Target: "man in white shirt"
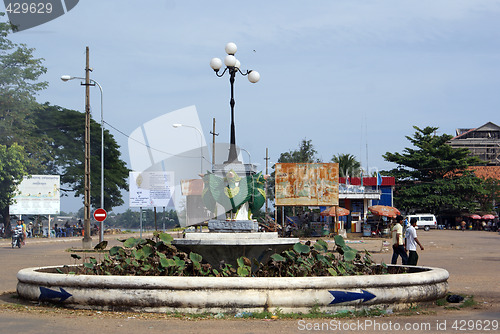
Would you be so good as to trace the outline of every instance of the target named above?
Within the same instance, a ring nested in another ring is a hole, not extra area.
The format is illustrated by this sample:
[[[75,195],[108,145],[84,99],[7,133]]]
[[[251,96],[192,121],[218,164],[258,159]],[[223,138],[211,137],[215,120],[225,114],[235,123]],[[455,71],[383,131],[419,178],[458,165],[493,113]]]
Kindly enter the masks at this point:
[[[417,223],[417,218],[412,218],[410,222],[410,227],[406,230],[405,239],[405,248],[409,253],[407,265],[417,265],[418,259],[418,255],[416,251],[416,247],[418,243],[418,245],[423,252],[424,248],[418,240],[416,231],[415,227]]]

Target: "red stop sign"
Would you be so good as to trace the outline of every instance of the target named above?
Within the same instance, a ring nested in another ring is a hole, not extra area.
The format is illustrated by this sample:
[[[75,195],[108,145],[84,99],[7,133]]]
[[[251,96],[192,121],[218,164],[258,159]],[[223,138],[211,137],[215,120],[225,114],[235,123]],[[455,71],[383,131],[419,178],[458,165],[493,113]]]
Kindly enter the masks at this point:
[[[101,222],[105,220],[107,216],[107,212],[104,209],[100,208],[96,210],[95,210],[93,215],[96,221]]]

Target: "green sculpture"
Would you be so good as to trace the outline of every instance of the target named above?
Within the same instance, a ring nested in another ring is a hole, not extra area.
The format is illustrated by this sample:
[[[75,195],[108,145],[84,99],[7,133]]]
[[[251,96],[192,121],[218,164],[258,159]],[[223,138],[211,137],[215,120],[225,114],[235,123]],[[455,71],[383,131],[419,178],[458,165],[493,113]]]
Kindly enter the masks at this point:
[[[265,179],[261,172],[257,174],[246,176],[240,176],[231,169],[226,175],[226,177],[222,177],[210,172],[203,176],[204,186],[202,197],[206,208],[212,212],[216,212],[216,203],[220,204],[224,208],[226,213],[236,213],[246,203],[248,203],[249,213],[255,212],[261,208],[265,202],[266,197],[265,190]]]

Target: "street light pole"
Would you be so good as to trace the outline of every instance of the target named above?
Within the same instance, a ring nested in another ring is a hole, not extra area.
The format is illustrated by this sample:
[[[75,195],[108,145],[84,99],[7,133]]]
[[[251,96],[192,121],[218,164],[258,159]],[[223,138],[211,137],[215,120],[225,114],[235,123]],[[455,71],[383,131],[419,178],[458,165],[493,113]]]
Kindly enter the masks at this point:
[[[249,164],[251,164],[251,156],[249,152],[247,151],[249,150],[247,150],[242,147],[240,147],[240,150],[242,150],[246,152],[248,156],[249,160]]]
[[[200,174],[203,174],[203,135],[201,131],[201,130],[196,127],[188,125],[175,123],[177,124],[173,124],[171,125],[175,128],[184,127],[192,128],[196,130],[197,130],[200,135]]]
[[[255,83],[259,81],[260,75],[257,71],[249,70],[243,73],[240,69],[240,63],[234,56],[237,50],[237,45],[231,42],[226,45],[225,50],[228,55],[224,58],[224,63],[226,67],[220,75],[219,72],[222,66],[222,61],[218,58],[212,58],[210,65],[218,77],[222,77],[228,71],[230,78],[231,95],[230,104],[231,110],[230,147],[228,159],[224,164],[233,163],[241,163],[238,159],[236,148],[234,114],[234,107],[235,103],[234,96],[234,86],[235,76],[238,72],[244,76],[248,76],[249,82]]]
[[[96,81],[92,79],[89,79],[89,86],[97,85],[100,91],[101,113],[101,184],[100,207],[104,210],[104,131],[103,108],[103,90],[101,85]],[[100,221],[100,227],[99,242],[102,242],[104,239],[104,221]],[[77,79],[86,80],[86,78],[78,77],[74,77],[67,75],[61,76],[61,80],[66,81]],[[90,221],[89,224],[90,227]]]

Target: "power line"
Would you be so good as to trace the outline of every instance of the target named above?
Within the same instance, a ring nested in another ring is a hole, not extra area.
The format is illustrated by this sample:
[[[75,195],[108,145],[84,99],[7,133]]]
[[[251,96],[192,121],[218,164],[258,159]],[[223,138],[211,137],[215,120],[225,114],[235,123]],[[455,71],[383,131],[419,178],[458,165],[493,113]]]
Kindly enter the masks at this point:
[[[176,157],[187,158],[198,159],[199,157],[188,156],[177,154],[175,154],[163,151],[164,150],[157,149],[146,144],[133,138],[122,131],[118,129],[109,123],[105,121],[103,122],[113,129],[127,138],[141,145],[157,152],[165,154]],[[203,156],[202,159],[210,163],[210,161]]]

